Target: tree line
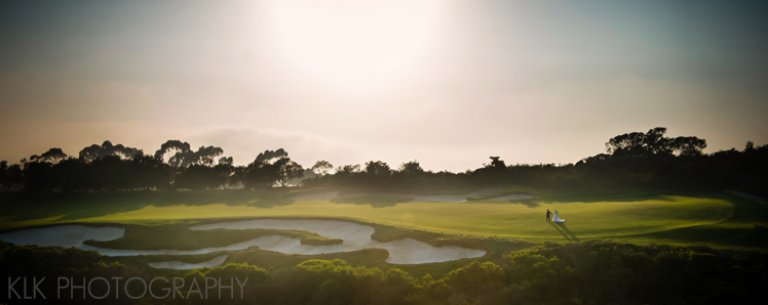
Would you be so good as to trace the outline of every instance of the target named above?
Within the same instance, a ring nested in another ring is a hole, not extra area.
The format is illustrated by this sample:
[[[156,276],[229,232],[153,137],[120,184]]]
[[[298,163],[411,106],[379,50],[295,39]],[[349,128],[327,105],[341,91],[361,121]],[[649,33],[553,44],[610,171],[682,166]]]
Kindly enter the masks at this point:
[[[59,148],[52,148],[43,153],[30,156],[17,164],[10,165],[5,161],[0,161],[0,190],[44,191],[154,190],[171,189],[217,189],[227,187],[267,188],[277,186],[284,186],[288,180],[302,176],[304,168],[289,158],[285,149],[267,150],[259,154],[254,161],[246,166],[234,166],[232,157],[224,156],[223,148],[212,146],[202,146],[195,150],[186,142],[175,140],[168,140],[153,154],[147,154],[139,149],[105,141],[100,145],[94,144],[82,149],[77,156],[69,156]]]
[[[418,161],[405,162],[395,169],[385,162],[373,160],[362,164],[348,164],[335,167],[328,161],[320,160],[310,167],[305,167],[292,160],[287,151],[281,148],[262,151],[249,165],[235,166],[232,157],[225,156],[222,147],[202,146],[195,150],[186,142],[171,139],[150,155],[139,149],[108,141],[83,148],[77,156],[69,156],[58,148],[52,148],[40,154],[33,155],[16,164],[0,161],[0,191],[61,191],[219,189],[245,188],[256,189],[302,185],[306,186],[405,191],[413,189],[485,187],[511,185],[557,188],[583,189],[633,187],[704,189],[730,188],[766,194],[763,186],[768,182],[768,145],[758,146],[749,141],[742,150],[732,149],[705,154],[706,140],[691,136],[668,137],[666,128],[659,127],[643,132],[633,132],[614,136],[606,142],[606,152],[585,158],[574,164],[522,164],[508,165],[499,156],[491,156],[489,162],[476,169],[458,173],[444,171],[436,172],[423,170]]]

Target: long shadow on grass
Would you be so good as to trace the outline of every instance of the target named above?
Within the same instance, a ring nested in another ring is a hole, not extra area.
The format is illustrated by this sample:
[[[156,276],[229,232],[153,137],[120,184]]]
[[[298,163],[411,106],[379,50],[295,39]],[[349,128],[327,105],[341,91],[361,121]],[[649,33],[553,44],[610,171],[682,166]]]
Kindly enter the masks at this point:
[[[375,208],[388,207],[392,207],[400,203],[404,203],[410,201],[410,198],[403,196],[396,195],[378,194],[354,194],[348,195],[339,196],[330,200],[333,202],[338,203],[353,204],[370,205]]]
[[[228,205],[240,205],[264,208],[269,208],[289,204],[293,202],[288,192],[270,191],[254,191],[245,190],[241,191],[128,191],[124,192],[114,191],[70,193],[57,193],[53,192],[41,193],[30,192],[8,193],[0,193],[0,214],[4,216],[11,216],[11,220],[18,221],[60,215],[66,215],[64,219],[71,219],[100,216],[140,209],[149,205],[157,206],[186,205],[204,205],[220,203]]]
[[[564,238],[570,241],[579,241],[579,240],[565,224],[566,223],[550,223],[550,225],[554,227]]]
[[[537,201],[542,202],[567,203],[572,202],[586,202],[586,203],[607,201],[618,202],[625,202],[651,200],[672,200],[666,196],[681,196],[720,199],[733,199],[733,195],[726,194],[720,191],[694,191],[682,189],[676,189],[672,188],[668,189],[636,189],[630,188],[624,189],[620,188],[608,190],[595,189],[587,187],[582,189],[561,189],[549,190],[538,193],[534,196]]]
[[[512,200],[507,201],[512,204],[519,204],[524,205],[529,208],[536,208],[540,206],[539,203],[533,200],[520,200],[518,201]]]

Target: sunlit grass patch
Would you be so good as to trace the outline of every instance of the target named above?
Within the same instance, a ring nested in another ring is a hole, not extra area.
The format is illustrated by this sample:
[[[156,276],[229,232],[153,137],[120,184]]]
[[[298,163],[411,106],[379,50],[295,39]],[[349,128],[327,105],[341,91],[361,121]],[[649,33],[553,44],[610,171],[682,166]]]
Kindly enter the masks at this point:
[[[145,223],[256,217],[291,217],[340,218],[434,232],[477,237],[495,237],[528,241],[557,241],[562,239],[561,234],[544,222],[545,209],[559,210],[561,217],[569,220],[565,225],[573,234],[582,239],[609,237],[613,238],[639,235],[693,226],[716,223],[726,219],[732,214],[732,204],[725,200],[718,199],[678,196],[665,196],[652,199],[633,201],[557,202],[540,202],[538,208],[532,208],[522,205],[491,202],[453,203],[415,202],[386,207],[373,207],[369,205],[335,203],[325,200],[306,200],[269,208],[224,204],[155,206],[151,205],[135,210],[73,220],[80,222]]]

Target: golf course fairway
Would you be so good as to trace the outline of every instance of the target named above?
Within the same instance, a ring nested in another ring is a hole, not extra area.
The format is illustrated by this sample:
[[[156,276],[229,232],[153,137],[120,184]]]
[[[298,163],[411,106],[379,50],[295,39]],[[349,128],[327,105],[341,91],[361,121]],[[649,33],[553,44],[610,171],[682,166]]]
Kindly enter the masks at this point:
[[[525,205],[506,202],[447,203],[443,202],[411,202],[388,207],[376,207],[360,204],[340,204],[325,200],[303,200],[284,205],[265,208],[241,205],[212,204],[200,205],[179,205],[160,206],[148,205],[139,209],[93,217],[55,221],[49,223],[70,222],[143,224],[209,219],[290,217],[309,218],[337,218],[454,235],[477,237],[491,237],[535,242],[601,238],[620,238],[721,222],[729,218],[734,206],[728,201],[721,199],[675,196],[662,196],[657,198],[634,201],[562,202],[540,202],[534,209]],[[559,210],[561,217],[568,220],[562,227],[545,223],[544,214],[545,209]]]

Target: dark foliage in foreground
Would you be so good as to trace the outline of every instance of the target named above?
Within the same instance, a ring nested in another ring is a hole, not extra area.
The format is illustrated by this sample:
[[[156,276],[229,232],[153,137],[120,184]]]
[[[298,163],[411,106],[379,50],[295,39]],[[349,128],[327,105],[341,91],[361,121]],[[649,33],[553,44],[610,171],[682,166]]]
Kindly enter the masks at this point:
[[[145,304],[357,304],[660,304],[740,304],[759,299],[768,282],[765,267],[768,262],[768,254],[757,252],[724,251],[705,248],[687,248],[663,246],[640,246],[603,242],[587,242],[561,245],[547,244],[512,252],[495,262],[472,261],[440,278],[425,277],[417,278],[397,268],[385,270],[361,266],[352,266],[342,260],[307,260],[291,268],[269,271],[249,264],[227,264],[220,267],[184,272],[164,271],[123,264],[111,258],[100,257],[94,253],[70,249],[19,247],[0,244],[0,277],[4,280],[10,276],[114,276],[151,278],[155,276],[182,276],[189,280],[205,276],[218,277],[236,276],[249,279],[243,300],[154,300],[150,298],[139,301]],[[75,299],[70,303],[85,304],[92,303],[129,304],[137,301],[108,299],[103,301]],[[0,302],[11,304],[24,303],[8,299],[2,294]],[[53,305],[63,300],[46,300]]]
[[[67,156],[61,149],[53,148],[39,155],[34,155],[18,164],[0,163],[0,190],[49,191],[75,191],[185,189],[269,188],[291,185],[299,185],[371,191],[415,191],[515,186],[575,190],[589,189],[593,191],[602,189],[641,188],[688,190],[732,189],[768,196],[768,145],[756,146],[750,142],[740,151],[734,149],[707,154],[702,153],[707,141],[696,137],[665,137],[666,128],[655,128],[645,132],[633,132],[616,136],[608,140],[605,153],[586,158],[574,164],[556,165],[507,165],[500,157],[492,156],[489,163],[477,169],[460,173],[424,171],[417,161],[406,162],[396,169],[381,161],[371,161],[363,165],[341,165],[331,174],[333,167],[329,162],[321,160],[310,168],[305,168],[293,161],[284,149],[268,150],[258,154],[254,161],[245,166],[235,166],[231,157],[224,157],[222,148],[205,145],[194,151],[187,142],[168,140],[152,155],[144,154],[141,150],[109,142],[84,148],[77,158]]]

